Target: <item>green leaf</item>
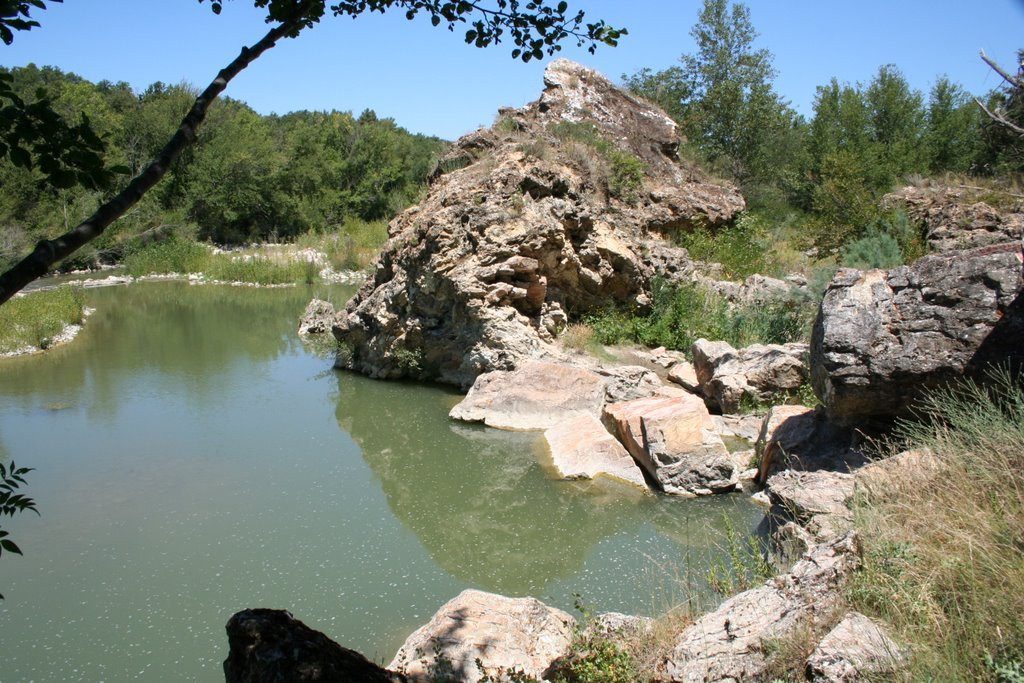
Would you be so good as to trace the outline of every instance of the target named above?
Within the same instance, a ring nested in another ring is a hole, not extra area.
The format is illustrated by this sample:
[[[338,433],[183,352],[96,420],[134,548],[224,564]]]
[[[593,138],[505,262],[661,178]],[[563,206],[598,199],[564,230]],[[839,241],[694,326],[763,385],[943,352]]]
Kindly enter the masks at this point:
[[[7,539],[2,539],[4,540],[0,540],[0,544],[4,549],[17,554],[24,555],[20,549],[14,542]]]

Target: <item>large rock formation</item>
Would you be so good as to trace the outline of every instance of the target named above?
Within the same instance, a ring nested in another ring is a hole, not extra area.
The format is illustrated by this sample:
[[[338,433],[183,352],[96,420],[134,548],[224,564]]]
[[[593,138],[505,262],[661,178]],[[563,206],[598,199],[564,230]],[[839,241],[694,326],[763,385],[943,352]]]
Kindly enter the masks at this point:
[[[338,317],[332,330],[345,347],[338,364],[377,377],[434,379],[467,387],[483,372],[512,369],[523,359],[538,355],[570,316],[617,301],[645,305],[649,300],[651,279],[658,270],[683,278],[693,270],[684,250],[671,247],[660,236],[696,224],[721,225],[745,206],[735,187],[710,182],[701,172],[678,159],[676,125],[663,112],[619,90],[595,72],[562,59],[547,66],[543,97],[523,109],[503,111],[496,126],[462,137],[440,163],[425,201],[403,212],[390,224],[388,241],[374,273]]]
[[[1013,242],[965,251],[952,251],[923,257],[913,264],[886,271],[839,270],[826,290],[813,331],[811,350],[811,375],[816,393],[833,418],[849,420],[874,416],[888,418],[906,413],[925,390],[963,376],[976,373],[992,363],[1024,363],[1024,309],[1021,242]]]
[[[262,609],[250,609],[239,612],[232,616],[226,627],[229,644],[229,655],[223,664],[226,683],[287,683],[357,681],[368,683],[403,683],[407,680],[403,675],[381,668],[357,652],[340,646],[322,633],[310,628],[284,610]]]
[[[923,235],[931,249],[938,251],[959,250],[989,245],[1021,238],[1024,227],[1024,198],[1011,193],[977,187],[936,185],[925,187],[905,187],[886,195],[882,201],[883,208],[903,208],[911,220],[921,225]]]

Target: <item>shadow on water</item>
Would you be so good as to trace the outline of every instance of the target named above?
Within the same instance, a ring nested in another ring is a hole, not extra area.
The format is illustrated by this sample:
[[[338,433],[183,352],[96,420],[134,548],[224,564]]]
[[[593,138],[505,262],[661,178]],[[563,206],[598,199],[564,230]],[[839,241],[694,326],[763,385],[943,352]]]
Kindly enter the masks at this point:
[[[457,579],[496,593],[538,595],[554,581],[578,575],[602,542],[640,529],[659,540],[663,550],[675,544],[687,549],[697,564],[721,542],[727,518],[740,529],[748,527],[756,514],[747,501],[724,496],[713,500],[688,500],[648,494],[607,481],[564,481],[555,479],[540,432],[510,432],[450,421],[445,415],[460,398],[455,392],[415,384],[375,381],[347,372],[338,374],[337,421],[362,450],[362,457],[377,476],[392,512],[420,541],[435,562]]]

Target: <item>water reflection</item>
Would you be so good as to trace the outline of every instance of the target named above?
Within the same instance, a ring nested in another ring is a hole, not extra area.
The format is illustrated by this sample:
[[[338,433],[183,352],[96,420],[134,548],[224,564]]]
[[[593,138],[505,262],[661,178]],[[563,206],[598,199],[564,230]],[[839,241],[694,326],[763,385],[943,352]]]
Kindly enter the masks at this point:
[[[751,508],[747,502],[730,498],[687,500],[652,495],[609,482],[571,482],[555,480],[540,433],[503,431],[448,421],[446,413],[460,399],[456,394],[431,387],[374,381],[349,373],[339,373],[336,415],[340,427],[351,435],[380,483],[393,514],[416,535],[434,561],[459,580],[497,593],[538,595],[560,580],[578,575],[601,542],[623,532],[635,533],[646,529],[668,547],[669,539],[688,549],[698,565],[722,537],[726,518],[742,529],[750,524]]]

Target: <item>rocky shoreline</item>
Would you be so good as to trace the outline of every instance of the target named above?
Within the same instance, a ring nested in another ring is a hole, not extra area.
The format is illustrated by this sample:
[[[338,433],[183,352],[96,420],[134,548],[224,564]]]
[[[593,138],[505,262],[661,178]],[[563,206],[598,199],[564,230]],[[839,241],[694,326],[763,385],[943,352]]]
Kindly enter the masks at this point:
[[[607,477],[650,491],[686,497],[744,491],[767,506],[759,533],[776,574],[672,633],[672,646],[658,664],[656,681],[763,681],[769,673],[773,650],[798,637],[810,645],[803,669],[810,680],[845,681],[892,676],[907,662],[909,643],[898,644],[878,623],[846,608],[841,592],[864,562],[853,516],[855,507],[941,475],[942,465],[931,452],[909,451],[882,459],[867,448],[872,438],[884,437],[923,393],[965,378],[981,379],[993,365],[1024,369],[1024,259],[1016,219],[993,219],[983,207],[972,207],[971,233],[960,240],[931,203],[923,210],[933,254],[890,271],[840,269],[825,291],[809,344],[757,345],[737,349],[717,340],[698,340],[690,350],[691,364],[676,351],[632,350],[627,361],[607,361],[569,350],[557,341],[568,321],[609,302],[649,305],[655,278],[712,287],[732,300],[753,300],[803,284],[753,276],[743,284],[715,282],[665,236],[698,223],[727,222],[744,204],[734,187],[713,183],[678,160],[674,124],[662,113],[620,91],[593,72],[560,59],[547,67],[543,97],[522,110],[503,110],[498,125],[461,138],[440,166],[426,200],[396,218],[374,274],[341,312],[313,301],[299,327],[305,335],[331,331],[342,346],[336,365],[381,378],[404,377],[445,381],[469,390],[449,416],[502,429],[541,430],[561,478]],[[552,676],[580,634],[594,627],[536,601],[465,591],[444,606],[402,646],[386,669],[373,668],[374,680],[534,680]],[[266,611],[270,632],[247,612],[243,646],[238,615],[227,627],[232,648],[227,680],[254,680],[268,663],[290,680],[307,680],[348,651],[328,641],[302,661],[292,656],[291,633],[309,643],[308,628],[284,612]],[[590,159],[609,145],[638,161],[646,172],[627,195],[614,191],[607,159]],[[609,641],[650,626],[643,618],[600,614]],[[813,409],[780,400],[810,380],[821,405]],[[770,406],[762,417],[736,415],[744,400]],[[753,449],[729,450],[725,439],[753,439]],[[592,133],[604,136],[605,146],[585,142]],[[925,204],[915,193],[904,193],[903,201]]]

